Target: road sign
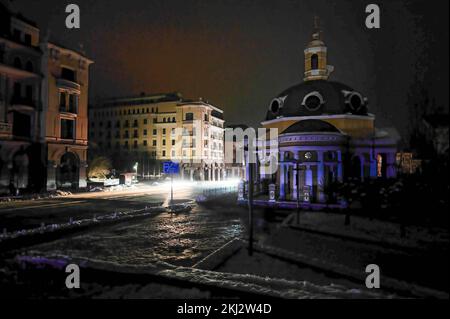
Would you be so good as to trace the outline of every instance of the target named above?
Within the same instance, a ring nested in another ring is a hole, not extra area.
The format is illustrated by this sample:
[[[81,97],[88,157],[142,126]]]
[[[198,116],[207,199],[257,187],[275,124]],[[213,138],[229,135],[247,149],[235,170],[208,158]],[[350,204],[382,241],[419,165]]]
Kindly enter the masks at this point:
[[[179,165],[180,164],[176,163],[170,161],[166,161],[168,162],[163,162],[163,173],[166,174],[175,174],[179,173]]]

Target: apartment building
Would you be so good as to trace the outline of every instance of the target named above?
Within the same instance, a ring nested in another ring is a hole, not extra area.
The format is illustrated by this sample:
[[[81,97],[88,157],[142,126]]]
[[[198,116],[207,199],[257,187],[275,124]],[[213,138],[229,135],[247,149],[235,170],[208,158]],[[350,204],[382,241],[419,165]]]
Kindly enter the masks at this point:
[[[88,126],[87,115],[87,104],[89,73],[89,66],[92,62],[81,53],[56,45],[41,37],[38,26],[14,11],[9,1],[0,0],[0,193],[15,193],[19,190],[39,191],[44,189],[51,190],[67,187],[74,188],[86,186],[85,170],[86,170]]]
[[[168,93],[164,94],[142,95],[135,97],[110,99],[102,102],[90,110],[90,136],[92,155],[105,155],[111,158],[116,168],[123,171],[129,171],[137,167],[138,174],[144,176],[159,175],[161,171],[161,163],[165,161],[174,161],[180,163],[180,177],[184,179],[197,180],[222,180],[225,176],[223,144],[224,126],[223,111],[201,99],[197,101],[183,99],[180,93]]]

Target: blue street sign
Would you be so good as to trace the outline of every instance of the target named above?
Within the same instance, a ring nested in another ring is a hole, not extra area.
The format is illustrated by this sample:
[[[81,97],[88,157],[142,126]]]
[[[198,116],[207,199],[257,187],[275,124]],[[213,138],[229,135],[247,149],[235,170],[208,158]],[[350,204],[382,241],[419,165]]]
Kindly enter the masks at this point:
[[[163,162],[163,173],[166,174],[178,174],[179,172],[179,165],[180,164],[168,161],[167,162]]]

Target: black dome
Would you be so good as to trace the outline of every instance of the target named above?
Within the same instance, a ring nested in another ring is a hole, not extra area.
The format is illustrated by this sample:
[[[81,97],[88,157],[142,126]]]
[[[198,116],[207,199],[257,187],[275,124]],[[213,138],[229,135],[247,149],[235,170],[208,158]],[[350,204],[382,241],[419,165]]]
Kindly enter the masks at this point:
[[[308,133],[327,132],[340,133],[340,131],[335,127],[329,123],[325,122],[326,121],[317,120],[313,119],[315,120],[303,120],[296,123],[287,128],[286,130],[282,132],[282,134],[293,133]]]
[[[361,115],[367,115],[367,107],[365,102],[360,94],[350,87],[342,83],[324,80],[315,80],[313,81],[306,81],[289,88],[277,96],[283,101],[279,104],[271,102],[270,110],[267,113],[266,120],[276,119],[278,117],[309,116],[314,116],[328,114],[340,114],[351,113]],[[350,100],[357,104],[360,100],[361,107],[356,107],[352,109],[349,103]],[[315,92],[319,93],[323,103],[318,106],[317,102],[318,96]],[[346,96],[343,92],[356,92],[355,96],[350,93]],[[306,106],[301,104],[306,101]],[[351,99],[348,98],[350,95]]]

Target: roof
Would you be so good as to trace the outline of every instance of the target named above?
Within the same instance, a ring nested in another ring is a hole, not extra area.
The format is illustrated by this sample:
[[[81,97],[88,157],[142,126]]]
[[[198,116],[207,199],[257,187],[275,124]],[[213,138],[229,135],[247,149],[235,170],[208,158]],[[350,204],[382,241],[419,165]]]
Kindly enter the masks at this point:
[[[106,107],[139,105],[143,105],[156,103],[167,102],[177,102],[182,100],[182,95],[176,91],[172,93],[163,93],[147,95],[143,94],[136,96],[122,97],[110,98],[104,100],[100,103],[101,107]]]
[[[266,120],[271,120],[280,117],[315,116],[319,115],[340,114],[352,113],[358,115],[367,115],[367,104],[362,96],[349,86],[338,82],[323,80],[316,80],[312,81],[306,81],[293,86],[276,96],[284,101],[277,112],[273,112],[270,107],[266,116]],[[308,109],[303,103],[306,97],[317,93],[321,94],[322,102],[319,107],[312,109]],[[358,94],[362,99],[360,108],[357,111],[351,110],[348,98],[348,94],[354,92]],[[273,101],[269,104],[272,105]]]
[[[300,121],[292,125],[282,132],[282,134],[295,133],[326,133],[324,132],[331,133],[341,133],[338,129],[329,123],[319,120],[312,119],[314,120],[306,120]]]

